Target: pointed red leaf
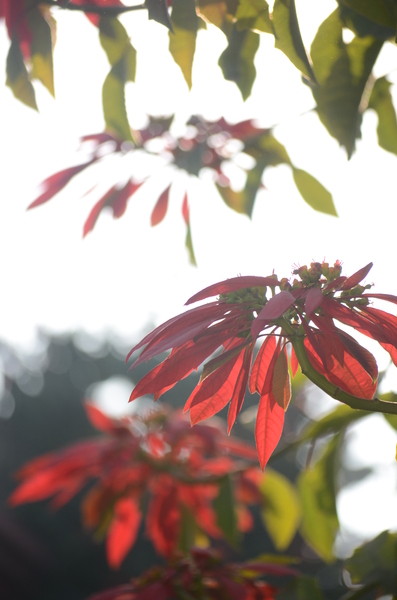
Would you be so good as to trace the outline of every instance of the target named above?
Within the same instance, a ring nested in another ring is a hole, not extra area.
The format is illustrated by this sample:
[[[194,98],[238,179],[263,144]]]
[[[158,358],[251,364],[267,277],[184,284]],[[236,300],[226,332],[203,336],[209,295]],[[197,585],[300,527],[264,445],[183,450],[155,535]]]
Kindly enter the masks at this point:
[[[382,343],[381,342],[381,346],[389,353],[391,358],[394,365],[397,366],[397,348],[390,344]]]
[[[158,199],[152,213],[151,218],[151,226],[155,226],[159,224],[164,218],[166,214],[168,206],[169,196],[171,186],[170,184],[162,193]]]
[[[182,215],[187,226],[189,225],[189,212],[188,196],[186,191],[184,198],[182,206]]]
[[[114,432],[115,428],[113,421],[93,404],[85,400],[84,406],[88,418],[93,427],[101,431],[108,432],[106,433]]]
[[[343,282],[342,287],[344,290],[353,288],[361,282],[366,276],[371,269],[373,265],[372,261],[364,267],[358,270],[357,272],[350,276]]]
[[[383,300],[396,304],[397,304],[397,296],[388,294],[376,294],[370,293],[368,294],[362,294],[362,298],[363,297],[373,298]]]
[[[283,427],[285,412],[275,401],[271,393],[263,395],[260,399],[256,421],[255,432],[255,436],[256,444],[260,465],[263,471],[280,439]]]
[[[250,344],[245,350],[243,360],[243,364],[239,374],[238,375],[236,383],[230,403],[228,414],[228,434],[229,434],[242,407],[245,396],[252,357],[253,348],[253,344]]]
[[[146,530],[157,552],[164,556],[170,556],[175,548],[179,537],[180,525],[180,510],[177,493],[174,485],[168,476],[163,476],[158,479],[151,499],[149,503],[146,519]]]
[[[42,185],[44,189],[43,193],[28,206],[29,209],[36,207],[50,200],[68,184],[73,177],[95,162],[98,159],[94,158],[87,162],[73,167],[68,168],[54,174],[43,181],[41,185]]]
[[[270,299],[265,305],[259,313],[257,318],[253,322],[251,329],[252,338],[256,339],[263,328],[265,324],[267,324],[273,320],[281,317],[295,302],[295,298],[289,291],[281,291]]]
[[[188,305],[212,296],[216,296],[227,293],[251,287],[273,287],[279,285],[279,283],[276,278],[270,277],[246,276],[241,276],[239,277],[234,277],[212,285],[202,290],[190,298],[185,304]]]
[[[249,383],[249,391],[252,393],[257,392],[261,394],[271,362],[277,349],[277,344],[274,336],[269,335],[265,339],[257,355],[252,368]]]
[[[316,287],[310,288],[306,297],[305,304],[305,309],[307,316],[310,316],[312,312],[316,310],[322,303],[324,297],[320,289]]]
[[[285,345],[279,354],[275,362],[274,366],[272,382],[272,394],[277,404],[285,411],[287,410],[291,397],[291,387],[288,366],[288,359]]]
[[[138,533],[141,520],[141,513],[136,501],[131,498],[122,498],[114,504],[114,516],[108,531],[106,541],[106,553],[109,566],[115,569],[119,568],[125,557],[128,552],[135,543]]]
[[[296,354],[292,345],[292,343],[290,347],[291,349],[290,363],[291,367],[292,375],[294,378],[298,369],[299,365],[298,358],[297,360]]]

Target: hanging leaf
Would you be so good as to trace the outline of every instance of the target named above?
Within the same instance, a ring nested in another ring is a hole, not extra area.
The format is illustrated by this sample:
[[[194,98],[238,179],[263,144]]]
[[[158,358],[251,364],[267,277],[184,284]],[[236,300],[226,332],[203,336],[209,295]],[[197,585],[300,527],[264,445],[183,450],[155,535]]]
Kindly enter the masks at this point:
[[[249,30],[245,30],[239,31],[235,23],[228,38],[228,46],[220,56],[218,63],[223,73],[224,78],[229,81],[234,81],[237,85],[241,93],[244,101],[250,96],[252,88],[256,75],[256,70],[254,64],[255,55],[259,47],[259,35]]]
[[[190,213],[187,193],[186,193],[183,200],[182,209],[182,214],[187,227],[187,231],[186,235],[185,244],[186,249],[188,250],[189,260],[192,265],[197,266],[193,245],[191,232],[190,217]]]
[[[134,544],[136,540],[142,516],[136,501],[130,498],[122,498],[114,504],[114,516],[109,528],[106,541],[106,552],[109,565],[115,569],[119,568],[125,557],[128,552]]]
[[[274,34],[274,28],[269,13],[269,4],[264,0],[240,0],[235,16],[236,20],[236,25],[238,30],[248,29],[265,32],[270,34]]]
[[[164,218],[166,214],[168,206],[169,197],[169,193],[171,185],[170,184],[162,193],[158,199],[152,213],[151,218],[151,226],[155,226],[159,224]]]
[[[15,97],[28,106],[36,110],[38,109],[36,101],[34,88],[29,78],[28,72],[23,59],[17,36],[14,34],[8,53],[6,63],[6,75],[7,73],[6,85],[10,87]]]
[[[397,17],[397,13],[395,5],[387,0],[378,0],[375,2],[372,0],[339,0],[345,5],[377,24],[396,30]]]
[[[310,424],[305,428],[303,430],[298,439],[299,443],[303,443],[323,436],[340,432],[351,424],[360,419],[367,417],[370,413],[366,411],[354,410],[346,405],[342,405],[321,419]]]
[[[295,4],[295,0],[275,0],[272,17],[272,21],[275,32],[275,47],[282,51],[289,59],[303,74],[316,83],[316,79],[309,59],[301,37],[297,16]]]
[[[169,31],[169,50],[174,60],[181,70],[189,89],[192,87],[192,68],[195,51],[197,33],[199,20],[196,13],[194,0],[174,0],[172,7],[171,20],[173,27],[173,33]]]
[[[295,184],[302,197],[313,209],[323,213],[335,216],[338,216],[334,204],[332,196],[328,190],[315,178],[304,170],[292,167],[293,176]]]
[[[168,11],[168,7],[167,0],[145,0],[144,5],[148,10],[148,16],[149,20],[153,20],[163,25],[172,31],[172,25],[170,17]]]
[[[296,533],[301,521],[301,509],[299,496],[295,488],[288,479],[279,473],[267,467],[260,485],[260,490],[263,497],[263,504],[261,510],[262,519],[275,547],[279,551],[283,551],[290,545]]]
[[[238,0],[196,0],[197,12],[205,21],[214,25],[222,30],[228,36],[230,32],[238,4]]]
[[[264,469],[270,457],[277,445],[281,436],[284,420],[285,413],[283,409],[278,406],[271,394],[263,394],[260,399],[256,421],[255,430],[255,437],[258,456],[261,468]]]
[[[377,113],[378,119],[377,133],[379,146],[385,150],[392,153],[397,154],[397,118],[390,91],[391,84],[386,77],[380,77],[375,83],[368,104],[368,108],[373,109]]]
[[[229,475],[225,475],[220,479],[218,496],[214,499],[213,504],[217,517],[217,522],[225,537],[230,544],[235,547],[238,545],[239,539],[239,532],[237,526],[237,521],[232,482]]]
[[[106,127],[117,134],[121,139],[133,141],[125,104],[125,86],[127,82],[135,80],[136,64],[136,51],[131,44],[127,33],[125,29],[118,19],[107,17],[101,17],[99,24],[99,34],[101,44],[107,55],[109,62],[112,67],[103,85],[102,94],[103,109]]]
[[[395,533],[384,531],[375,538],[355,550],[352,557],[345,562],[345,567],[349,573],[353,584],[368,585],[378,582],[378,589],[382,591],[382,595],[393,594],[393,597],[397,590],[397,577],[396,573],[397,553],[397,537]]]
[[[302,535],[305,539],[325,562],[331,562],[336,559],[332,551],[339,525],[336,507],[335,472],[339,445],[340,435],[336,435],[332,439],[321,458],[310,468],[301,473],[298,479],[298,488],[302,505],[302,512],[303,516],[301,530]]]
[[[52,58],[53,44],[53,39],[51,26],[38,7],[34,9],[27,11],[26,17],[32,34],[32,40],[30,44],[31,60],[31,68],[30,75],[31,79],[38,79],[54,97],[53,56]],[[55,28],[55,22],[52,18],[52,29]],[[47,19],[51,19],[49,14]]]
[[[286,347],[280,353],[275,363],[273,375],[272,389],[272,393],[278,405],[285,410],[287,410],[291,397],[291,386],[288,367],[288,359],[286,353]]]
[[[315,73],[320,85],[311,89],[317,105],[316,110],[321,121],[328,131],[346,149],[349,159],[355,150],[355,140],[361,136],[360,130],[362,117],[362,112],[367,106],[362,104],[363,94],[374,64],[380,52],[383,42],[372,37],[356,38],[349,44],[343,43],[342,26],[338,11],[334,11],[320,26],[312,45],[311,50]]]

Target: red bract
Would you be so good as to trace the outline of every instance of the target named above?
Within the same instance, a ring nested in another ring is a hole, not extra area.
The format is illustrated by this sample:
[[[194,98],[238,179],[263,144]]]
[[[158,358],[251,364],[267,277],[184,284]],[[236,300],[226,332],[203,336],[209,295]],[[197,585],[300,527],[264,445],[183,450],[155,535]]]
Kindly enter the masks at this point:
[[[240,531],[245,531],[252,527],[252,520],[246,505],[261,502],[258,473],[252,466],[255,459],[255,450],[251,446],[222,434],[216,426],[199,426],[193,429],[180,412],[157,411],[143,417],[134,416],[116,420],[110,419],[91,404],[86,404],[88,415],[93,425],[108,435],[79,443],[64,450],[35,459],[23,467],[18,474],[21,483],[9,499],[13,506],[52,497],[52,505],[59,507],[66,503],[92,479],[98,479],[96,485],[85,494],[82,505],[83,522],[86,526],[106,535],[106,551],[109,564],[114,568],[118,568],[129,550],[135,543],[142,520],[143,497],[150,496],[146,517],[146,533],[162,556],[172,556],[180,545],[182,530],[190,527],[193,536],[198,528],[210,537],[219,538],[228,534],[220,528],[213,502],[218,496],[221,482],[231,474],[236,494],[237,525]]]
[[[145,347],[134,366],[171,349],[170,355],[143,378],[131,393],[130,401],[144,394],[153,393],[156,399],[180,380],[187,376],[219,348],[222,353],[205,364],[199,383],[187,401],[185,409],[190,411],[192,425],[218,412],[230,402],[228,417],[229,433],[242,406],[247,384],[251,393],[257,392],[260,396],[255,435],[260,464],[263,469],[281,437],[284,417],[291,396],[287,344],[291,343],[291,368],[294,375],[299,362],[307,375],[321,387],[321,381],[330,382],[338,389],[360,399],[371,400],[375,394],[378,372],[375,358],[353,338],[334,324],[336,320],[378,341],[390,354],[397,365],[397,317],[368,305],[371,298],[397,303],[397,296],[363,293],[372,286],[359,284],[371,269],[372,263],[348,278],[341,276],[341,265],[337,261],[333,268],[324,262],[296,268],[293,273],[299,277],[290,282],[286,279],[279,281],[275,275],[268,277],[236,277],[211,286],[191,298],[187,304],[218,295],[218,300],[189,310],[158,327],[131,350],[126,360],[137,350]],[[264,340],[251,368],[255,343],[264,336]]]
[[[174,560],[164,567],[156,567],[148,571],[138,578],[132,580],[129,584],[91,596],[89,600],[184,600],[188,597],[194,600],[205,598],[211,600],[274,600],[278,588],[259,579],[266,575],[283,577],[284,582],[286,577],[296,576],[297,572],[289,567],[260,561],[235,564],[225,564],[217,553],[213,551],[193,548],[188,556]]]

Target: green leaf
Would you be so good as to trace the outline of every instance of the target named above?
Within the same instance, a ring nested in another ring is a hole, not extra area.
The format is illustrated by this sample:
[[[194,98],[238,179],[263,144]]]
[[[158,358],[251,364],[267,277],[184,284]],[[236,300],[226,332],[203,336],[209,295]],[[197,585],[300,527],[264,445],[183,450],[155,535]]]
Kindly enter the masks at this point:
[[[124,27],[117,19],[108,17],[101,17],[99,27],[100,42],[107,55],[109,61],[112,67],[108,75],[105,80],[102,91],[102,97],[103,109],[106,127],[112,130],[122,139],[132,141],[131,129],[128,121],[125,103],[125,86],[127,82],[135,80],[136,66],[136,51],[131,44],[127,33]]]
[[[275,47],[282,51],[297,68],[312,81],[316,82],[315,76],[301,37],[296,11],[295,0],[275,0],[272,17],[273,26],[275,31]]]
[[[6,85],[10,87],[15,97],[28,106],[37,110],[37,106],[34,89],[29,77],[27,69],[25,65],[17,37],[15,35],[11,42],[6,62],[6,75],[7,73]]]
[[[236,25],[234,25],[228,38],[229,45],[220,56],[218,63],[223,73],[225,79],[236,83],[245,101],[250,96],[252,88],[256,75],[256,70],[254,64],[255,55],[259,47],[259,35],[249,30],[245,30],[239,31]]]
[[[339,0],[345,5],[354,10],[358,13],[366,17],[377,24],[396,29],[397,13],[397,8],[395,4],[386,0]]]
[[[221,29],[226,35],[229,35],[233,25],[234,16],[238,8],[239,0],[196,0],[197,14],[202,17],[205,21],[210,23]]]
[[[219,491],[218,495],[213,502],[213,504],[217,517],[217,521],[220,528],[224,534],[226,539],[232,546],[236,547],[239,541],[239,533],[237,527],[237,522],[234,499],[232,482],[230,476],[226,475],[221,478],[219,484]]]
[[[283,551],[289,546],[297,531],[301,520],[301,509],[299,497],[295,488],[286,477],[268,467],[264,474],[263,479],[260,485],[260,489],[263,496],[263,505],[261,511],[262,519],[271,538],[275,547],[279,551]]]
[[[332,196],[328,190],[316,179],[306,171],[292,167],[294,181],[297,188],[303,198],[313,209],[326,214],[337,216],[337,213],[334,205]]]
[[[353,584],[361,584],[365,585],[375,582],[381,582],[379,587],[382,591],[382,594],[397,593],[397,535],[384,531],[374,539],[355,550],[352,557],[346,561],[345,566],[349,572]]]
[[[332,412],[321,419],[308,425],[299,436],[298,441],[300,444],[329,434],[340,432],[351,424],[362,418],[369,416],[370,413],[366,411],[354,410],[346,405],[341,405]]]
[[[302,536],[325,562],[332,562],[335,558],[333,554],[333,547],[339,526],[336,507],[335,488],[335,465],[339,443],[339,435],[332,439],[322,457],[317,461],[313,467],[301,473],[298,479],[298,487],[301,499],[303,516],[301,530]]]
[[[149,20],[153,20],[163,25],[172,31],[172,26],[168,10],[167,0],[145,0],[144,5],[148,10],[148,16]]]
[[[27,18],[30,29],[32,33],[32,40],[30,44],[31,58],[31,63],[30,78],[39,80],[47,89],[54,97],[53,55],[52,57],[53,45],[52,27],[55,28],[55,21],[51,22],[52,28],[46,19],[38,8],[27,11]]]
[[[199,20],[196,13],[194,0],[174,0],[172,8],[171,19],[174,33],[169,32],[169,50],[176,64],[180,67],[189,89],[192,87],[192,69],[196,43],[197,32],[199,25]]]
[[[181,518],[181,524],[179,542],[179,549],[186,555],[195,544],[196,532],[197,529],[193,514],[185,505],[182,505]]]
[[[189,257],[189,261],[192,265],[197,266],[194,250],[193,245],[191,232],[190,221],[187,227],[187,232],[185,242],[185,247],[187,248]]]
[[[360,131],[362,116],[362,111],[367,107],[363,103],[363,95],[374,64],[382,47],[383,41],[370,37],[361,38],[355,37],[351,43],[345,44],[342,37],[342,24],[340,20],[338,11],[334,11],[320,26],[312,45],[311,50],[315,74],[320,85],[312,88],[312,92],[317,104],[316,110],[321,121],[328,131],[346,149],[349,159],[355,150],[355,140],[361,136]]]
[[[296,578],[284,589],[277,596],[277,600],[323,600],[323,595],[315,580],[309,577],[302,576]]]
[[[397,154],[397,118],[390,91],[391,84],[386,77],[380,77],[375,83],[369,100],[368,107],[376,111],[378,118],[377,134],[379,146],[388,151]]]
[[[269,6],[266,0],[240,0],[235,16],[236,20],[236,25],[238,30],[249,29],[274,34],[274,31],[271,19],[269,13]]]

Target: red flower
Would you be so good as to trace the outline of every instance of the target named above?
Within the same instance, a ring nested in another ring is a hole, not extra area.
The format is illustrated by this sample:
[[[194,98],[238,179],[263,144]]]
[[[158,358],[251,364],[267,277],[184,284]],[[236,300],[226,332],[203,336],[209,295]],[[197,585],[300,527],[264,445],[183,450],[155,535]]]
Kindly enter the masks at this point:
[[[107,437],[95,438],[33,460],[21,469],[18,476],[22,481],[9,500],[13,506],[52,497],[53,506],[59,507],[66,503],[92,479],[98,479],[97,484],[86,493],[81,507],[85,526],[96,530],[103,537],[106,533],[106,551],[109,564],[117,569],[136,540],[142,519],[141,505],[149,492],[150,497],[146,517],[146,532],[158,552],[164,556],[172,556],[180,545],[182,528],[194,536],[198,528],[213,539],[227,535],[218,524],[217,511],[212,503],[219,493],[222,479],[231,475],[236,494],[237,526],[241,532],[252,528],[252,519],[246,505],[261,502],[258,475],[252,465],[256,455],[254,448],[222,434],[216,426],[200,426],[193,429],[180,412],[157,411],[144,417],[135,416],[112,421],[92,405],[86,404],[88,416],[95,427],[107,433]]]
[[[155,598],[157,600],[183,600],[188,597],[199,600],[205,597],[209,600],[222,600],[226,598],[233,600],[274,600],[278,588],[258,579],[266,574],[272,576],[287,577],[296,576],[297,572],[289,567],[275,563],[255,562],[236,564],[224,564],[218,554],[211,550],[193,549],[188,556],[174,560],[164,567],[156,567],[151,569],[138,578],[132,580],[129,584],[91,596],[89,600],[147,600]]]
[[[375,358],[353,338],[335,325],[334,319],[378,341],[391,355],[397,365],[397,318],[369,305],[371,297],[397,303],[396,296],[365,293],[371,286],[359,285],[371,268],[372,262],[350,277],[341,276],[341,264],[337,261],[333,268],[324,262],[296,268],[293,273],[300,279],[278,281],[275,275],[268,277],[236,277],[211,286],[189,299],[189,304],[217,295],[216,301],[191,309],[159,326],[131,350],[126,360],[138,349],[145,347],[134,366],[171,349],[170,355],[143,378],[131,393],[130,401],[152,392],[155,400],[198,367],[218,349],[222,349],[221,354],[206,363],[199,383],[187,401],[185,409],[190,411],[192,425],[218,412],[230,402],[228,416],[229,433],[242,406],[247,385],[251,393],[258,392],[260,397],[255,434],[260,464],[263,469],[281,437],[284,417],[291,395],[288,365],[287,342],[292,344],[290,356],[292,373],[296,373],[299,362],[304,373],[315,383],[332,395],[348,403],[350,398],[370,400],[374,397],[378,373]],[[254,345],[261,336],[265,339],[251,368]],[[388,410],[380,400],[373,403],[374,410]]]

